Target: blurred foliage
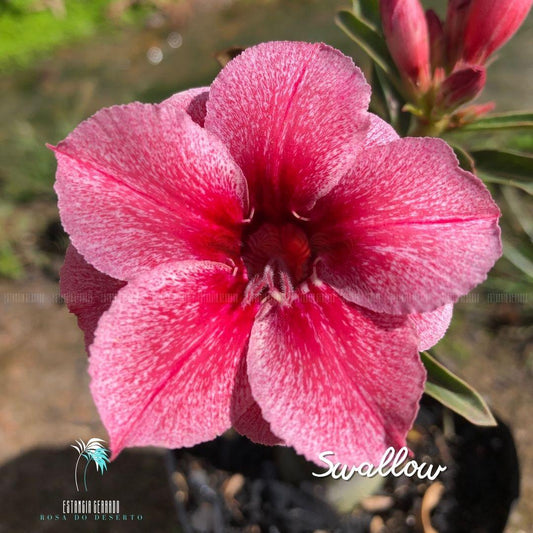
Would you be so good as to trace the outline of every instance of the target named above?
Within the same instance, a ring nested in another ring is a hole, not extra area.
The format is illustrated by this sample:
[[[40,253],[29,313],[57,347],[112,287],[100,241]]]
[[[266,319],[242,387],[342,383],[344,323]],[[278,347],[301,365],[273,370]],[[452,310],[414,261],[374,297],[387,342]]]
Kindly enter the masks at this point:
[[[100,25],[105,22],[105,10],[110,0],[3,0],[0,4],[0,69],[15,67],[23,67],[29,65],[34,58],[48,52],[58,46],[93,34]]]
[[[23,273],[23,268],[18,258],[9,242],[4,241],[0,243],[0,276],[12,279],[17,279],[21,277]]]
[[[144,20],[147,14],[157,11],[163,12],[171,19],[183,18],[189,11],[194,0],[0,0],[0,71],[29,66],[35,59],[43,56],[60,46],[89,37],[101,30],[119,25],[130,24]]]

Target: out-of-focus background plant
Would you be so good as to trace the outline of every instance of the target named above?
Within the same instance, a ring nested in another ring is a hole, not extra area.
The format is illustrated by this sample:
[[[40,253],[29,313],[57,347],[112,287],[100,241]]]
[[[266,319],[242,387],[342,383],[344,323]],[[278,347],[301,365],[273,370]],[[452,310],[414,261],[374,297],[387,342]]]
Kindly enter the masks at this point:
[[[487,184],[503,212],[504,255],[484,284],[458,303],[449,333],[432,353],[456,373],[471,381],[514,430],[523,467],[522,500],[506,531],[515,533],[533,530],[533,429],[530,423],[533,394],[533,247],[532,173],[533,127],[532,66],[530,56],[533,34],[531,16],[519,27],[526,14],[525,2],[428,1],[388,2],[373,0],[349,1],[291,0],[0,0],[0,285],[0,462],[11,461],[34,446],[58,445],[105,435],[89,396],[83,342],[73,317],[68,316],[57,294],[58,273],[68,241],[59,223],[53,188],[55,161],[43,144],[58,142],[82,120],[102,107],[132,101],[157,102],[182,89],[209,84],[220,69],[216,54],[233,46],[247,46],[262,41],[284,39],[326,42],[353,56],[373,85],[372,110],[394,125],[401,135],[439,135],[453,146],[464,168],[475,171]],[[482,4],[515,6],[515,11],[494,13],[503,28],[494,46],[480,46],[486,26],[470,27],[464,8]],[[2,470],[4,503],[13,501],[9,470]],[[396,4],[410,8],[407,13],[395,10]],[[504,46],[504,42],[518,29],[516,37]]]

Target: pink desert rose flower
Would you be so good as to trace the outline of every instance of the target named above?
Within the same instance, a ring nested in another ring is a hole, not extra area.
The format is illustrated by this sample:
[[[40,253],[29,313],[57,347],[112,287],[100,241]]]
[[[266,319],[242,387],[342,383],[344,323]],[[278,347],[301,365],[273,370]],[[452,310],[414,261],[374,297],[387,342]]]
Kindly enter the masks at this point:
[[[426,375],[417,352],[438,342],[449,325],[453,302],[483,280],[500,253],[499,211],[482,182],[460,168],[452,151],[441,139],[399,138],[392,128],[367,110],[371,91],[358,68],[343,54],[323,44],[272,42],[249,48],[224,68],[210,87],[182,92],[157,105],[135,103],[100,110],[54,148],[58,163],[56,187],[62,222],[72,241],[61,274],[61,291],[84,332],[90,358],[91,392],[109,435],[114,457],[125,447],[138,445],[189,446],[217,437],[231,426],[257,443],[290,445],[314,462],[321,451],[335,450],[337,460],[347,463],[378,462],[387,446],[401,447],[414,420]]]

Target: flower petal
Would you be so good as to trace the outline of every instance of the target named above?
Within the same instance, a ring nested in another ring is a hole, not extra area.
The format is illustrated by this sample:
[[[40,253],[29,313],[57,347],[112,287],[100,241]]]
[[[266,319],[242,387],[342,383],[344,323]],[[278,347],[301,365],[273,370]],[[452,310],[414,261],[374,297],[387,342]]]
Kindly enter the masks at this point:
[[[400,138],[393,127],[376,115],[372,113],[369,113],[369,129],[367,130],[366,137],[364,141],[364,149],[366,150],[375,146],[380,146],[389,143]]]
[[[433,311],[419,314],[412,314],[408,316],[408,320],[412,325],[419,338],[419,343],[418,347],[419,351],[427,350],[434,346],[445,334],[451,322],[453,311],[453,304],[448,304]]]
[[[270,445],[283,444],[282,440],[271,432],[270,424],[264,418],[260,408],[252,395],[247,373],[246,357],[243,357],[241,369],[237,376],[234,392],[232,408],[232,424],[234,429],[254,442],[265,445]]]
[[[70,312],[76,315],[78,320],[78,325],[84,334],[86,349],[90,346],[94,339],[94,334],[99,320],[102,315],[110,306],[117,293],[126,283],[106,275],[97,270],[84,260],[74,247],[70,245],[67,250],[64,263],[60,273],[60,292]]]
[[[90,356],[91,391],[102,420],[109,433],[114,457],[124,446],[155,445],[171,448],[190,446],[213,438],[231,427],[232,398],[237,375],[242,367],[241,362],[248,339],[255,312],[253,307],[242,308],[240,304],[243,288],[242,280],[233,276],[231,268],[218,263],[188,261],[164,265],[131,281],[116,297],[107,313],[100,319]]]
[[[442,140],[405,138],[365,151],[358,160],[357,164],[329,194],[318,202],[312,218],[316,254],[321,260],[317,266],[318,276],[351,301],[378,312],[400,314],[430,311],[456,300],[482,281],[501,253],[500,234],[498,224],[499,210],[482,182],[471,174],[460,169],[453,151]]]
[[[177,110],[187,112],[194,122],[203,127],[206,114],[206,104],[209,97],[209,87],[201,87],[179,92],[167,99],[161,102],[160,106],[172,106]]]
[[[189,259],[225,260],[228,256],[237,258],[240,244],[240,226],[247,203],[247,188],[242,174],[221,142],[192,121],[188,115],[169,103],[159,106],[134,103],[104,109],[83,123],[55,148],[58,165],[55,188],[58,195],[61,220],[73,243],[87,261],[101,271],[115,278],[126,280],[165,262]]]
[[[325,45],[293,42],[269,42],[247,49],[224,68],[212,84],[209,97],[205,128],[217,134],[226,144],[247,178],[254,207],[269,214],[277,214],[282,207],[291,210],[304,209],[333,187],[360,150],[368,122],[367,109],[370,96],[369,87],[360,71],[348,57]]]
[[[313,286],[307,294],[300,291],[298,299],[290,306],[266,304],[253,326],[248,353],[248,374],[252,391],[266,419],[270,422],[273,432],[311,461],[316,461],[320,452],[331,450],[335,452],[335,462],[358,464],[364,461],[377,463],[388,446],[402,447],[418,409],[418,402],[423,391],[425,372],[417,352],[416,337],[403,318],[373,313],[345,301],[324,285],[321,289]]]

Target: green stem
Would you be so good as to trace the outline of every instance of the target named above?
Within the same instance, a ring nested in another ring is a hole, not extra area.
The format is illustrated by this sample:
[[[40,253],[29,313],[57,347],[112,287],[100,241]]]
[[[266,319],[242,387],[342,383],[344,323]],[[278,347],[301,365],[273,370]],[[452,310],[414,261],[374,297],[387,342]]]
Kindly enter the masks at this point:
[[[449,119],[446,117],[436,121],[428,120],[424,118],[419,118],[415,121],[415,125],[411,132],[410,131],[410,136],[421,137],[425,136],[436,137],[440,137],[441,135],[446,129],[449,123]]]

